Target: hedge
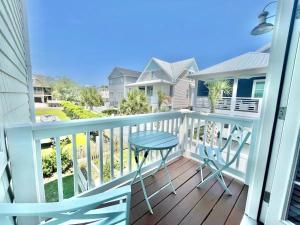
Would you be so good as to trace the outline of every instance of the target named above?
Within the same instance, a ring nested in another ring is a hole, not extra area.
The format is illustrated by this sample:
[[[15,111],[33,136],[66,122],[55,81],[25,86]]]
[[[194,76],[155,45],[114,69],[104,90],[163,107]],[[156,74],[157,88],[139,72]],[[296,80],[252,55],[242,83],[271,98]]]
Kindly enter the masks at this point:
[[[96,113],[86,110],[79,106],[67,101],[64,101],[60,103],[63,108],[63,110],[66,114],[68,116],[72,119],[84,119],[101,117],[106,116],[102,113]]]

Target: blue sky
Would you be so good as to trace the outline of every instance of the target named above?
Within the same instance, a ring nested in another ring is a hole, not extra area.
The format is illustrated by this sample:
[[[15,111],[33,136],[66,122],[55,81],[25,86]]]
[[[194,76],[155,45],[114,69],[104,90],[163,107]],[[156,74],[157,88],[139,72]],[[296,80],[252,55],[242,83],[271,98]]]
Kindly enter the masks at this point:
[[[253,51],[267,43],[271,40],[271,34],[256,36],[250,36],[250,31],[257,23],[257,16],[268,1],[264,0],[167,0],[111,0],[107,1],[95,0],[28,0],[29,28],[32,68],[33,72],[53,76],[67,76],[81,84],[99,85],[108,83],[107,78],[113,67],[118,66],[136,70],[142,70],[152,56],[169,61],[175,61],[195,56],[200,70],[224,60],[238,55],[248,51]]]

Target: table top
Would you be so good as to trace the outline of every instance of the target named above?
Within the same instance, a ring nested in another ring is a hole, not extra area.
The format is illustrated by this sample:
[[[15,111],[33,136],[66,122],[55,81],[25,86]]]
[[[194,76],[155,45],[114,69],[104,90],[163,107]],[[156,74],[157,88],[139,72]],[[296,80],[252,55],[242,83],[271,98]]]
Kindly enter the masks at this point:
[[[167,132],[157,131],[142,131],[140,132],[132,133],[129,138],[129,143],[133,145],[137,148],[143,149],[143,150],[147,149],[152,150],[156,150],[169,149],[174,147],[178,144],[178,140],[177,136]]]

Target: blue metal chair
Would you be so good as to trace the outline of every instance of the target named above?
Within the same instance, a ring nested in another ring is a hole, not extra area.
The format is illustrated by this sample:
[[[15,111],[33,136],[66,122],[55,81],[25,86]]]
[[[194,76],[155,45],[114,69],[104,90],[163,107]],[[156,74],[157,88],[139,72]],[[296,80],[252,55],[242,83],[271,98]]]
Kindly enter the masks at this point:
[[[197,169],[201,174],[201,182],[197,187],[199,188],[213,178],[216,178],[227,193],[231,195],[231,193],[226,184],[223,177],[222,172],[235,162],[242,150],[251,133],[250,131],[244,132],[244,128],[237,125],[234,125],[232,129],[228,138],[223,147],[216,147],[208,146],[204,143],[205,144],[199,144],[197,147],[199,154],[200,158],[204,163]],[[231,142],[234,137],[239,140],[240,138],[238,147],[233,156],[227,163],[223,157],[223,152],[228,146]],[[206,165],[211,169],[212,173],[207,177],[203,180],[203,169]]]
[[[12,217],[40,217],[44,218],[44,221],[35,223],[28,222],[25,224],[41,224],[45,225],[72,224],[106,225],[120,224],[129,225],[130,206],[131,194],[131,187],[128,185],[123,187],[111,190],[98,194],[86,197],[76,197],[65,200],[61,202],[47,203],[0,203],[0,225],[12,225],[11,221]],[[35,221],[39,221],[36,218]]]

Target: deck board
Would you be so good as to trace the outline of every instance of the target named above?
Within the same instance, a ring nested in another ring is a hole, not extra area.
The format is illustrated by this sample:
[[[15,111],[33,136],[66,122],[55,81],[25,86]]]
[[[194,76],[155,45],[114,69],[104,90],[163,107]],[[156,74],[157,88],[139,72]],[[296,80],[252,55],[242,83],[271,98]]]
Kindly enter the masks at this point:
[[[180,224],[187,224],[191,225],[195,224],[216,225],[223,224],[230,225],[239,224],[244,213],[247,196],[248,188],[239,181],[228,176],[225,176],[225,181],[229,187],[233,195],[229,197],[221,187],[219,183],[213,180],[209,182],[203,187],[199,189],[195,187],[201,180],[200,174],[196,172],[197,163],[184,157],[182,157],[168,166],[169,171],[171,175],[172,181],[177,193],[176,195],[173,194],[170,187],[164,189],[150,199],[154,214],[152,216],[148,211],[139,183],[133,185],[131,216],[131,224],[138,225],[144,225],[157,224],[161,225]],[[153,193],[161,188],[166,182],[163,171],[160,171],[153,177],[146,178],[146,187],[148,194]],[[211,172],[207,169],[204,169],[204,176],[206,176]]]

